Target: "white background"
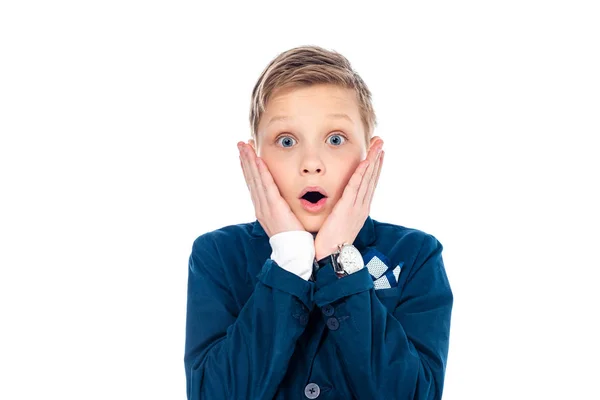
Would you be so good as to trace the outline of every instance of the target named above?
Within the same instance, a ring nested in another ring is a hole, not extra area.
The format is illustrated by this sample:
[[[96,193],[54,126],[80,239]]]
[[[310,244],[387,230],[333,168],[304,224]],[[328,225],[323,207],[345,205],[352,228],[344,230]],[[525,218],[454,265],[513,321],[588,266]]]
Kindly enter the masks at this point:
[[[370,87],[379,123],[375,133],[385,140],[386,158],[370,215],[375,219],[424,230],[442,241],[446,268],[455,296],[444,399],[589,399],[597,395],[599,345],[598,270],[600,87],[600,14],[594,1],[413,2],[384,7],[373,2],[253,2],[208,6],[196,1],[122,1],[4,1],[0,7],[0,399],[185,399],[185,378],[183,361],[188,257],[195,237],[226,225],[253,221],[255,217],[239,164],[236,141],[250,139],[248,116],[251,91],[264,66],[280,52],[299,45],[314,44],[343,53]]]

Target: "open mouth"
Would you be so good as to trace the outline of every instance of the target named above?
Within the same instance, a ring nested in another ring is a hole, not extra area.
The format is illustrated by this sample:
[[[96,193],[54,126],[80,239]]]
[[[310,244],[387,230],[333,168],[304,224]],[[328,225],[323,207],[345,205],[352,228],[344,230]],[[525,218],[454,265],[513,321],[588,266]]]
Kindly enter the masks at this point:
[[[320,200],[326,196],[319,192],[315,191],[309,191],[300,198],[307,200],[311,203],[316,204]]]

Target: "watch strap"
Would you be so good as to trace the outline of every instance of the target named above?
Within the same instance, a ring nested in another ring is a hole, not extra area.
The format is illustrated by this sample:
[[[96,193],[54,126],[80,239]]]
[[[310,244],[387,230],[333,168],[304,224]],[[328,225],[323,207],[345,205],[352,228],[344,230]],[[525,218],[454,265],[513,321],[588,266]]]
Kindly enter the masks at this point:
[[[338,244],[338,250],[335,252],[319,260],[318,261],[315,257],[314,266],[315,271],[329,264],[331,264],[336,275],[340,278],[349,274],[343,270],[342,266],[338,264],[337,260],[336,260],[342,249],[344,245],[351,244],[345,242],[342,244]]]
[[[331,259],[331,255],[327,255],[329,256],[324,257],[321,259],[317,261],[315,261],[320,269],[321,266],[322,267],[326,266],[328,263],[332,261]]]

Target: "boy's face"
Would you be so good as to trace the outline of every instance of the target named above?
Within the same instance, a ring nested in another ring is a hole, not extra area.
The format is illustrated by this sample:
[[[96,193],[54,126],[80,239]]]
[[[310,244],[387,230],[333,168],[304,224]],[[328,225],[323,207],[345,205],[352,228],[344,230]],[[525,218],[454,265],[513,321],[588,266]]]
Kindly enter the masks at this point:
[[[263,159],[272,175],[281,195],[307,231],[314,233],[318,231],[342,195],[347,183],[361,161],[365,158],[368,151],[365,140],[365,133],[361,119],[355,91],[331,85],[320,84],[306,87],[285,89],[274,92],[259,123],[257,135],[258,148],[252,139],[248,140],[257,155]],[[303,207],[300,197],[302,190],[308,186],[319,186],[324,189],[328,197],[323,208],[317,212],[308,211]],[[350,119],[334,116],[330,114],[346,114]],[[378,138],[373,136],[368,147]],[[287,117],[273,121],[273,117]]]

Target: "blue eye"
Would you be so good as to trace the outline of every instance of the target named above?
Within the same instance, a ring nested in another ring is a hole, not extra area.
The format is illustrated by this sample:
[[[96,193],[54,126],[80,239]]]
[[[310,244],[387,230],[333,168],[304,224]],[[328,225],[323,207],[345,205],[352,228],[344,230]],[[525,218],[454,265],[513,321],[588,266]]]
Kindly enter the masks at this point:
[[[277,138],[276,143],[281,143],[282,147],[287,148],[289,148],[293,146],[295,142],[295,139],[290,136],[284,135]],[[335,134],[328,137],[328,140],[332,138],[337,138],[334,140],[329,142],[332,144],[337,147],[344,143],[347,139],[343,135],[337,134]]]
[[[292,137],[288,136],[282,136],[277,139],[277,143],[278,143],[283,139],[286,141],[284,142],[290,144],[290,141],[294,141],[294,139]],[[286,145],[282,146],[285,148],[289,147],[291,146],[284,146]]]
[[[332,135],[327,139],[337,137],[342,138],[335,141],[334,143],[339,143],[339,144],[335,144],[335,146],[338,146],[343,143],[347,139],[343,136],[338,134],[334,134],[336,135]],[[344,140],[340,143],[340,139],[341,141],[342,139]]]

